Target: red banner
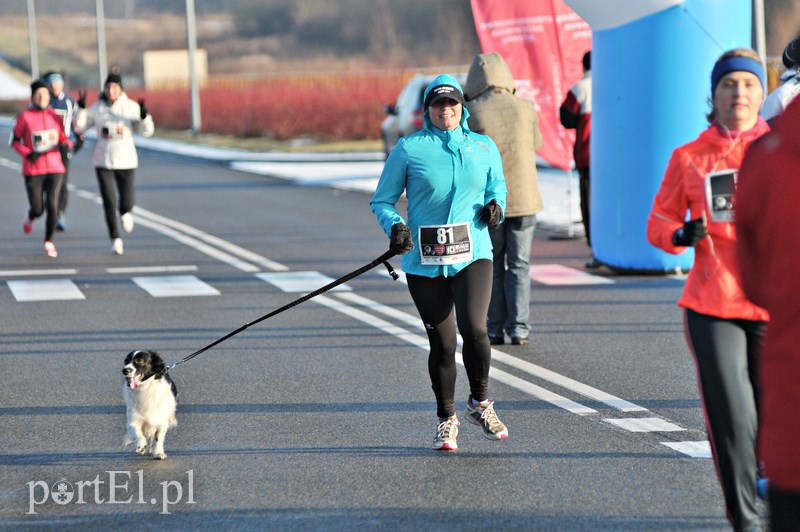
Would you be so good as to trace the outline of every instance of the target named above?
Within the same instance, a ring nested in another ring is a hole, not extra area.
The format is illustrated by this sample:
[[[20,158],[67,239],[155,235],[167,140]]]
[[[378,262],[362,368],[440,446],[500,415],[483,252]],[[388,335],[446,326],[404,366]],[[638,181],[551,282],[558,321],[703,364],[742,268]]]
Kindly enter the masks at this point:
[[[484,53],[498,52],[502,55],[514,76],[517,95],[535,101],[543,140],[538,156],[557,168],[566,169],[571,166],[574,130],[566,130],[560,125],[559,108],[571,86],[583,76],[581,60],[585,52],[591,50],[591,27],[561,0],[471,0],[472,10],[478,36]]]

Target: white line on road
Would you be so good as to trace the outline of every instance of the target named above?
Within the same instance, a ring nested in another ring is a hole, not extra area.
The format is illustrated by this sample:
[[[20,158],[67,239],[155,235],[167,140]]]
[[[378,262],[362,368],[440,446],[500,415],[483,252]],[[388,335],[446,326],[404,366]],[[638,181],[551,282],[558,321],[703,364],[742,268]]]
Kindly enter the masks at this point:
[[[170,297],[213,296],[220,295],[220,292],[215,288],[192,275],[187,275],[183,276],[159,276],[137,277],[132,278],[133,282],[146,291],[152,296],[157,298]]]
[[[16,300],[20,302],[46,301],[69,300],[81,300],[86,299],[84,295],[72,281],[67,279],[52,279],[44,280],[7,281],[8,286]]]
[[[0,271],[0,277],[19,277],[42,276],[69,275],[73,275],[77,274],[77,269],[42,269],[40,270],[8,270]]]
[[[116,267],[106,268],[106,272],[111,273],[127,274],[140,273],[165,273],[185,271],[197,271],[198,267],[195,265],[188,265],[184,266],[164,266],[142,267]]]
[[[319,295],[314,300],[323,305],[384,331],[428,352],[429,346],[427,337],[412,333],[406,330],[360,310],[323,295]],[[582,415],[595,413],[597,411],[498,369],[492,367],[489,374],[492,378],[560,408],[564,409],[576,414]],[[459,352],[455,360],[463,366],[463,361]],[[347,293],[342,293],[340,297],[354,295]]]

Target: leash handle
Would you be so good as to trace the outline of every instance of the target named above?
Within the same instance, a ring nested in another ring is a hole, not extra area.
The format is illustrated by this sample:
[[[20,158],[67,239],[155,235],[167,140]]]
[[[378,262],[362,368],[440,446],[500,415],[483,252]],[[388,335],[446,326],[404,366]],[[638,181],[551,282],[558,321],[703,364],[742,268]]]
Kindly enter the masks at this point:
[[[302,303],[314,297],[330,290],[370,270],[382,263],[387,269],[391,277],[396,281],[399,277],[387,260],[398,254],[391,249],[371,262],[352,272],[312,292],[307,294],[296,300],[266,314],[253,321],[246,323],[242,326],[178,361],[173,362],[156,375],[156,377],[162,376],[171,369],[197,356],[252,326],[289,309]]]

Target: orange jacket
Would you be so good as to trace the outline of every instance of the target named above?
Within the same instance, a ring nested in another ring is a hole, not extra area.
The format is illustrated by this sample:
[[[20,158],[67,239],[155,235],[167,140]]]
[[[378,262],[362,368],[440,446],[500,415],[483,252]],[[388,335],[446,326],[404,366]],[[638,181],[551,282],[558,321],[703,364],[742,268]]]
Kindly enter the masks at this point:
[[[689,274],[678,306],[707,315],[728,319],[741,319],[765,321],[769,319],[767,311],[748,300],[742,289],[736,254],[736,235],[734,223],[712,221],[705,190],[705,175],[716,171],[740,168],[745,152],[752,142],[769,131],[769,125],[760,117],[755,127],[747,131],[731,132],[714,123],[695,140],[676,149],[672,155],[659,191],[655,198],[647,226],[647,237],[650,243],[667,252],[675,254],[683,252],[688,248],[672,244],[673,235],[684,223],[688,209],[690,220],[705,218],[709,236],[696,243],[694,264]]]

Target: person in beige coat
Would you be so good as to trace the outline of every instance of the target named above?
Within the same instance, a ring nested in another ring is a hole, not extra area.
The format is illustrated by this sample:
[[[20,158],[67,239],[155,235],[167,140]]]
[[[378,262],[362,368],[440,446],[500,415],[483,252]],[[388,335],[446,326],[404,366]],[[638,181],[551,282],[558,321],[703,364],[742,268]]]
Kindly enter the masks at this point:
[[[537,214],[543,210],[535,161],[536,151],[541,145],[541,136],[534,102],[516,96],[513,76],[502,56],[495,52],[476,55],[471,64],[465,86],[466,105],[470,114],[468,124],[471,130],[488,135],[497,145],[501,155],[508,193],[504,222],[490,231],[493,248],[493,282],[487,326],[491,345],[503,345],[507,334],[513,346],[529,344],[530,277],[529,272],[530,256]]]
[[[132,101],[123,90],[120,74],[113,73],[108,76],[99,99],[87,109],[85,91],[80,94],[76,119],[76,130],[82,134],[94,126],[97,131],[97,141],[93,156],[93,162],[103,203],[105,218],[112,244],[112,253],[122,256],[124,249],[117,222],[118,211],[124,232],[131,232],[134,225],[132,211],[134,204],[134,184],[135,170],[138,166],[138,156],[133,137],[134,132],[150,138],[154,132],[154,123],[144,104],[144,100]]]

